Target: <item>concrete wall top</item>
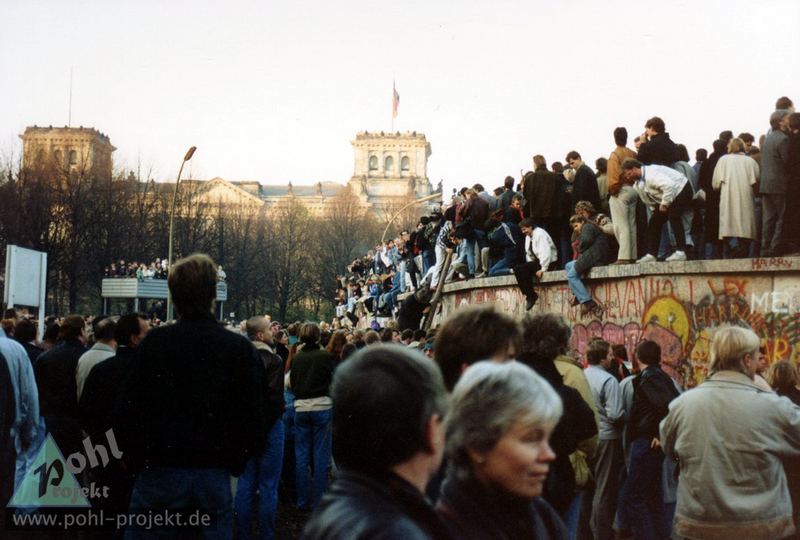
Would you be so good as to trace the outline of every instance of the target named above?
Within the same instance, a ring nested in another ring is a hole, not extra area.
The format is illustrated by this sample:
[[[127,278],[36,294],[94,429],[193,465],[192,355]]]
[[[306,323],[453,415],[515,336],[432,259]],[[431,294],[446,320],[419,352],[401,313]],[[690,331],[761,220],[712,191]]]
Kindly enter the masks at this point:
[[[588,341],[594,337],[602,337],[612,343],[624,344],[630,358],[641,339],[651,339],[660,343],[665,368],[679,381],[691,387],[703,381],[709,369],[708,347],[713,330],[721,324],[748,325],[759,335],[770,363],[783,359],[800,360],[800,257],[649,263],[594,268],[584,281],[596,302],[606,308],[602,318],[580,315],[579,308],[568,305],[571,294],[563,271],[547,272],[537,288],[540,298],[531,313],[557,312],[572,326],[571,354],[582,360]],[[525,316],[525,300],[518,288],[513,275],[464,281],[445,285],[441,310],[434,319],[434,326],[455,310],[466,305],[493,303],[497,308],[518,318]]]

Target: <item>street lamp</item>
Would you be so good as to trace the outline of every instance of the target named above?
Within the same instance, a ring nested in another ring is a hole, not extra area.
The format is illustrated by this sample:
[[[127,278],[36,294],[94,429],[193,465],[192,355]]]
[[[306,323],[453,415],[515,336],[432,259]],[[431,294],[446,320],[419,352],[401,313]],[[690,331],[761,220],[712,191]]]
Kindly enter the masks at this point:
[[[196,150],[196,146],[191,146],[184,157],[178,173],[174,191],[170,214],[169,229],[168,258],[168,272],[172,271],[173,257],[174,217],[178,191],[180,180],[183,168],[186,162],[190,160]],[[168,287],[167,310],[167,321],[171,321],[173,318],[173,310],[171,294]]]

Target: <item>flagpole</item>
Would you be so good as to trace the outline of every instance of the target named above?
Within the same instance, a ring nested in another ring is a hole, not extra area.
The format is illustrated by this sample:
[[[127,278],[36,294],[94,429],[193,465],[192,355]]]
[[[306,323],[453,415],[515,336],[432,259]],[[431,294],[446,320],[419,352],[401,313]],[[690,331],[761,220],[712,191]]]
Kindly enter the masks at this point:
[[[396,89],[394,77],[393,78],[393,83],[392,104],[392,111],[391,128],[390,133],[394,133],[395,111],[395,105],[394,100],[395,102],[395,95]]]

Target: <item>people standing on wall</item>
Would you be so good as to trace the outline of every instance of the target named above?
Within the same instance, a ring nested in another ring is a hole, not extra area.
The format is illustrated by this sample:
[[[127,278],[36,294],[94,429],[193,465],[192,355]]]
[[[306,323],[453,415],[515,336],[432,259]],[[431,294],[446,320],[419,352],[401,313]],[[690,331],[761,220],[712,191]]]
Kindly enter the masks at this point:
[[[626,147],[628,134],[624,127],[617,127],[613,132],[616,147],[609,157],[607,172],[608,179],[609,203],[611,218],[615,225],[614,233],[619,245],[619,250],[616,261],[612,264],[631,264],[637,259],[637,242],[636,209],[638,195],[631,182],[623,173],[622,165],[626,158],[636,158],[636,152]]]
[[[771,131],[767,135],[762,148],[760,192],[762,200],[762,237],[761,254],[764,258],[783,254],[778,250],[783,237],[783,226],[785,222],[788,184],[786,172],[788,161],[789,136],[788,138],[790,112],[784,109],[774,111],[770,117]]]
[[[639,160],[627,159],[623,164],[623,169],[629,180],[635,181],[634,186],[640,198],[652,211],[647,231],[647,254],[636,263],[654,262],[660,245],[662,227],[668,220],[673,230],[678,249],[668,257],[666,261],[686,261],[686,241],[682,219],[683,212],[690,203],[693,197],[692,187],[686,176],[669,167],[661,165],[643,165]]]
[[[671,166],[677,160],[677,147],[666,131],[665,122],[660,118],[655,116],[647,120],[645,127],[645,131],[637,140],[637,159],[646,165],[656,165]]]
[[[582,160],[581,156],[578,152],[573,150],[568,153],[566,157],[566,161],[575,172],[572,184],[571,201],[573,207],[580,201],[589,201],[596,208],[600,208],[600,195],[596,176],[593,170]]]
[[[787,178],[787,204],[789,208],[795,209],[800,208],[800,113],[792,113],[789,117],[789,134],[787,164],[786,174]],[[784,226],[784,243],[787,254],[795,254],[800,252],[800,212],[788,212]]]
[[[720,192],[719,239],[723,241],[724,258],[744,258],[749,256],[750,242],[755,239],[757,230],[755,221],[754,190],[759,178],[759,168],[757,163],[745,153],[745,144],[740,138],[733,138],[728,145],[728,153],[720,158],[714,170],[712,181],[713,190]]]
[[[727,152],[727,143],[718,138],[713,144],[712,154],[701,165],[699,175],[699,186],[702,191],[705,200],[704,209],[703,231],[704,255],[706,259],[716,259],[722,257],[722,244],[719,239],[720,192],[713,189],[713,175],[718,162]]]

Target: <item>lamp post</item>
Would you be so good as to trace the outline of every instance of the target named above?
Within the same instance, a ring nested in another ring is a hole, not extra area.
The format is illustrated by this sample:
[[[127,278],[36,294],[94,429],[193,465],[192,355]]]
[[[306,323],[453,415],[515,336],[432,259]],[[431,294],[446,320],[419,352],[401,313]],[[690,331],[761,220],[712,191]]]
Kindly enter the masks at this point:
[[[168,273],[171,271],[173,262],[173,248],[174,226],[174,217],[178,191],[180,180],[183,168],[186,162],[190,160],[196,150],[196,146],[192,146],[186,153],[181,164],[178,174],[174,190],[170,214],[169,229],[168,258]],[[173,308],[171,294],[168,287],[167,310],[167,321],[173,320]]]
[[[442,196],[442,192],[438,191],[425,197],[414,200],[404,206],[392,216],[388,222],[386,227],[383,232],[381,239],[381,245],[385,241],[385,237],[390,227],[395,220],[409,207],[420,203],[425,202],[439,198]]]

